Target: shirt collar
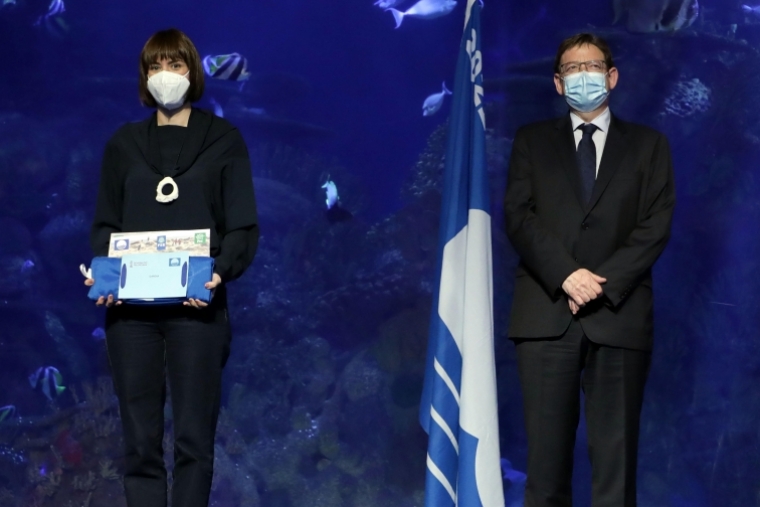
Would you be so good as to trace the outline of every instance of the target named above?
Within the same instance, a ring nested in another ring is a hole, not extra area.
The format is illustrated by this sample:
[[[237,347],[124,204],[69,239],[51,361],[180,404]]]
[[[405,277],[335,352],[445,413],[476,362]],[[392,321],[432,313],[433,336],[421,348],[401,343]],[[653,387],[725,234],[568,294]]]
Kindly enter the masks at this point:
[[[604,111],[593,120],[589,123],[596,125],[602,132],[608,132],[611,119],[611,114],[608,106]],[[585,124],[584,120],[579,117],[578,115],[571,111],[570,116],[572,122],[573,132],[581,125]]]

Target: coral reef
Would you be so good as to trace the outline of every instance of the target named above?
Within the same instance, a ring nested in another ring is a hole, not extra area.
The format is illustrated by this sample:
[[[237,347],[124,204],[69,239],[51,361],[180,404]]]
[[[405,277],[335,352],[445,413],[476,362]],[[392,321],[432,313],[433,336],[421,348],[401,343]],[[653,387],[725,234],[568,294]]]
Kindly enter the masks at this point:
[[[664,108],[665,112],[674,115],[685,118],[700,113],[706,112],[710,107],[711,103],[710,99],[711,95],[711,90],[696,77],[691,79],[678,81],[674,84],[672,93],[665,99]]]
[[[99,461],[99,474],[101,478],[110,481],[119,480],[120,476],[116,468],[114,468],[112,460],[106,458]]]
[[[121,494],[120,474],[114,460],[122,455],[121,438],[117,431],[118,421],[115,398],[110,377],[100,377],[93,385],[86,381],[79,386],[85,395],[83,400],[76,394],[79,390],[73,385],[69,387],[73,395],[73,404],[62,409],[52,402],[49,406],[50,413],[40,417],[22,417],[0,424],[0,442],[10,442],[16,453],[16,472],[0,467],[0,480],[7,479],[10,493],[16,497],[28,499],[29,504],[41,507],[57,505],[70,505],[76,507],[103,504],[110,498],[119,498]]]
[[[88,474],[79,475],[75,476],[72,481],[72,486],[74,490],[86,492],[90,492],[94,490],[96,486],[96,480],[97,476],[92,470],[86,473]]]

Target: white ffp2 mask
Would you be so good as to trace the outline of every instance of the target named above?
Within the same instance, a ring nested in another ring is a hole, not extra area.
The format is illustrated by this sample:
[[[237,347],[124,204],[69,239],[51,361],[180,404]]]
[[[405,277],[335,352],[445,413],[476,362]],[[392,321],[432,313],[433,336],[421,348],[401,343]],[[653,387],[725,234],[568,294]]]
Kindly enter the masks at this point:
[[[148,89],[158,104],[169,110],[177,109],[183,105],[190,85],[188,78],[189,72],[184,75],[180,75],[176,73],[167,71],[161,71],[148,78],[147,85]]]

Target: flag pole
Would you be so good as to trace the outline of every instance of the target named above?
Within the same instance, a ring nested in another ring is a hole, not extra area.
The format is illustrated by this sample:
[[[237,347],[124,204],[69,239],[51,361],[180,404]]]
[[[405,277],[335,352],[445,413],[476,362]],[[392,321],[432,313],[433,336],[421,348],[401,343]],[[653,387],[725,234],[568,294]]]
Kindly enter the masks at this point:
[[[425,507],[504,507],[504,499],[500,465],[493,329],[493,303],[491,226],[486,157],[480,18],[481,5],[478,0],[468,0],[455,78],[445,164],[440,225],[436,288],[433,299],[424,385],[420,411],[420,423],[429,436],[428,444]]]

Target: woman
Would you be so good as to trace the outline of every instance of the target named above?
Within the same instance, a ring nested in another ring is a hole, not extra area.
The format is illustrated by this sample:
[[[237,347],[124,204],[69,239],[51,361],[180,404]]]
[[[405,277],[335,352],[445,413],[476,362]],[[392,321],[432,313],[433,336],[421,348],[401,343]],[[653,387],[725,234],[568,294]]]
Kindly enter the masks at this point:
[[[106,306],[106,337],[107,351],[120,406],[126,450],[125,489],[129,507],[165,507],[167,502],[167,476],[163,459],[164,407],[167,373],[170,386],[175,435],[172,503],[173,507],[207,507],[213,471],[213,446],[221,393],[221,374],[229,353],[230,333],[224,284],[239,277],[253,260],[259,235],[249,157],[242,136],[229,122],[190,106],[202,97],[204,78],[200,57],[192,42],[182,32],[172,29],[158,32],[148,40],[140,56],[140,98],[144,105],[158,109],[147,120],[122,126],[106,145],[91,239],[94,255],[107,256],[111,233],[168,230],[211,229],[211,254],[215,259],[215,273],[206,287],[214,290],[210,304],[188,299],[183,305],[163,306],[122,305],[111,296],[96,303]]]

